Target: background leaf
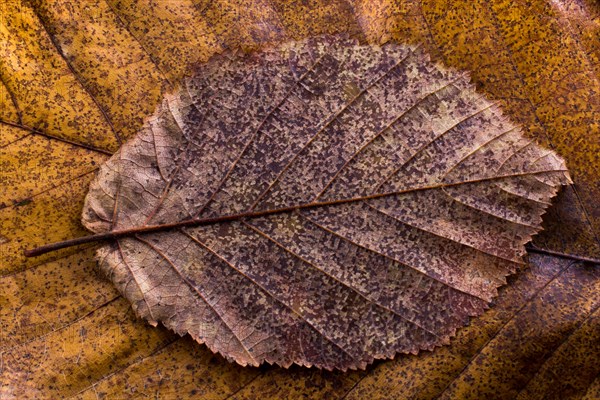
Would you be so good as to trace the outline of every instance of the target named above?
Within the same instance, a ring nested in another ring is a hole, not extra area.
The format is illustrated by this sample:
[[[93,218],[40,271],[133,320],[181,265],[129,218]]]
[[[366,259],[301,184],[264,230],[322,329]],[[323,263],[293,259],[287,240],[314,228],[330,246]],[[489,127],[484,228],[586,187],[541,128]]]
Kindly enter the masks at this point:
[[[286,371],[277,368],[243,369],[162,329],[151,328],[133,317],[126,301],[117,297],[112,285],[94,276],[92,249],[68,249],[36,259],[23,259],[22,249],[86,234],[78,221],[84,195],[97,164],[135,132],[159,101],[161,89],[174,85],[191,64],[201,62],[225,47],[259,48],[270,43],[322,33],[347,32],[363,40],[377,41],[423,42],[427,51],[446,65],[470,71],[480,90],[500,102],[504,110],[541,144],[555,149],[566,161],[576,185],[565,189],[545,219],[547,230],[534,240],[540,246],[599,258],[600,206],[598,121],[600,57],[600,7],[596,1],[355,1],[262,2],[196,1],[23,2],[7,0],[0,4],[0,104],[3,188],[0,215],[2,230],[0,311],[3,397],[42,397],[138,394],[187,397],[193,393],[216,397],[291,396],[372,397],[431,397],[459,394],[510,398],[523,389],[521,397],[599,398],[600,386],[598,359],[598,268],[532,255],[531,266],[503,291],[497,305],[461,332],[450,347],[377,364],[365,373],[340,374],[301,369]],[[47,165],[48,153],[66,156]]]

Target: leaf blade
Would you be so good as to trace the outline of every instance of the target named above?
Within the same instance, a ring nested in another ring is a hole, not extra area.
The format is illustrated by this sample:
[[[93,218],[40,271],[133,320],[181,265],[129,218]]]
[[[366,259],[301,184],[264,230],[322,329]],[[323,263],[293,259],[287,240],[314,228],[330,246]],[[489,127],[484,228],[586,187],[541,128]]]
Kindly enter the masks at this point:
[[[397,351],[413,353],[445,343],[468,318],[483,311],[507,276],[518,268],[524,245],[539,228],[541,213],[560,185],[570,182],[563,160],[524,139],[496,106],[475,93],[466,76],[430,63],[425,54],[405,46],[361,46],[347,39],[324,37],[291,44],[253,56],[224,55],[209,63],[185,83],[185,89],[168,96],[143,130],[103,167],[86,200],[83,223],[94,232],[134,233],[163,260],[157,260],[132,242],[118,257],[106,256],[115,246],[101,248],[104,271],[118,271],[117,285],[141,316],[193,337],[243,365],[267,361],[289,366],[292,362],[332,369],[363,368],[374,359],[392,357]],[[482,182],[529,204],[526,215],[532,226],[515,223],[497,215],[524,212],[504,205],[501,199],[484,204],[494,215],[453,199],[457,195],[469,196],[468,185]],[[365,251],[379,259],[377,274],[362,291],[345,282],[344,274],[368,266],[356,264],[352,254]],[[320,238],[328,237],[330,258],[347,257],[347,263],[329,263],[329,273],[322,268],[328,260],[311,254]],[[356,180],[352,173],[368,167],[370,159],[387,168],[376,179]],[[146,233],[142,231],[172,229],[189,225],[183,232]],[[198,246],[220,260],[221,267],[200,253]],[[205,309],[194,295],[213,311],[193,315],[194,307]],[[141,275],[139,294],[127,287]],[[318,232],[307,241],[306,220]],[[214,284],[199,292],[200,276]],[[125,258],[135,260],[134,268],[122,269]],[[391,283],[386,277],[391,273],[405,277]],[[385,292],[387,305],[372,299]],[[208,333],[196,332],[202,324],[212,327]],[[221,293],[216,304],[208,295],[214,291]],[[328,194],[325,201],[313,203],[324,192]],[[227,281],[233,272],[237,286]],[[181,289],[182,299],[170,294]],[[273,237],[276,232],[286,245]],[[258,356],[250,353],[258,345]]]

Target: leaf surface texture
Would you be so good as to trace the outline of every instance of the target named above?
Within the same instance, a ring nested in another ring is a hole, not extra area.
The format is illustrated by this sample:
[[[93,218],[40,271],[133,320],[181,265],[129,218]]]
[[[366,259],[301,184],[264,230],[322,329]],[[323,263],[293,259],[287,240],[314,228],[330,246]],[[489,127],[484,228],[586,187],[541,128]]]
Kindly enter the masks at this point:
[[[102,166],[86,199],[83,218],[85,227],[97,233],[192,220],[212,220],[234,215],[233,220],[134,235],[102,247],[98,252],[99,264],[141,317],[192,337],[241,365],[258,365],[264,361],[288,367],[293,363],[330,369],[362,368],[377,358],[391,358],[398,352],[413,353],[444,344],[469,317],[481,314],[509,274],[522,265],[523,247],[541,228],[541,216],[560,186],[570,181],[564,162],[553,152],[524,137],[518,128],[503,116],[499,108],[474,90],[467,75],[431,62],[423,50],[403,44],[365,45],[339,36],[321,36],[250,54],[226,53],[199,67],[180,89],[167,96],[139,133]]]

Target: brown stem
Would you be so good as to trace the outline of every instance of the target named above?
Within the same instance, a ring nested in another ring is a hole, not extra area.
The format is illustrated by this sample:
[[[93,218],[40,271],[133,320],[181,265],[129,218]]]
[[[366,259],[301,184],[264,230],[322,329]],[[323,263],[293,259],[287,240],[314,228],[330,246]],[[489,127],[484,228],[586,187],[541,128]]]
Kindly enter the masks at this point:
[[[331,201],[333,202],[311,204],[256,212],[244,213],[212,218],[194,219],[171,224],[155,225],[126,229],[96,234],[44,245],[33,249],[24,251],[25,257],[33,257],[42,255],[46,253],[60,249],[93,242],[108,240],[114,240],[123,237],[141,233],[147,233],[161,231],[179,227],[205,225],[221,222],[225,222],[247,218],[257,217],[298,210],[305,208],[335,204],[342,201]],[[570,254],[539,248],[529,243],[526,247],[527,252],[554,256],[568,259],[600,265],[600,260],[592,258]]]
[[[115,239],[116,237],[113,232],[106,232],[108,233],[97,234],[76,238],[58,242],[48,244],[24,251],[24,255],[27,257],[34,257],[38,256],[57,250],[82,244],[104,240]]]
[[[409,191],[424,190],[432,189],[430,187],[424,187],[422,188],[375,194],[373,195],[346,199],[321,202],[316,202],[293,206],[261,211],[247,212],[218,217],[208,218],[196,218],[179,222],[167,224],[145,226],[106,232],[44,245],[33,249],[24,251],[25,256],[29,257],[33,257],[64,248],[92,242],[107,240],[112,240],[136,234],[162,231],[174,228],[189,226],[197,226],[264,216],[307,209],[367,200],[398,194]],[[530,244],[526,248],[529,252],[549,255],[596,264],[600,264],[600,260],[586,257],[557,252],[538,248]],[[446,186],[453,186],[457,184],[447,184]]]

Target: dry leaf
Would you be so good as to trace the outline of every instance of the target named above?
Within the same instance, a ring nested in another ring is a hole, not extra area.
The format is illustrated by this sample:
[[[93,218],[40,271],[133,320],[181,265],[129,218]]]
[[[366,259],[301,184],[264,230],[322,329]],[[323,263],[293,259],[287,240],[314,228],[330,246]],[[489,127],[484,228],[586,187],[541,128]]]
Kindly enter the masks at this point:
[[[538,399],[600,398],[600,271],[596,266],[528,254],[528,266],[501,288],[493,307],[458,331],[448,346],[372,364],[366,371],[340,372],[294,367],[244,368],[161,326],[156,328],[135,317],[128,301],[118,296],[113,284],[95,275],[94,247],[73,247],[33,258],[25,258],[22,250],[87,234],[80,221],[82,203],[96,168],[119,147],[110,123],[124,141],[134,135],[162,97],[160,88],[177,82],[190,64],[203,61],[226,48],[259,48],[326,32],[344,32],[371,43],[389,39],[420,44],[442,64],[468,71],[480,92],[501,104],[503,112],[521,127],[525,135],[554,150],[565,159],[576,184],[564,187],[544,216],[544,230],[533,238],[534,245],[564,253],[600,258],[599,159],[600,61],[600,3],[594,0],[472,1],[387,1],[375,0],[243,1],[74,1],[14,0],[2,3],[0,83],[0,177],[5,189],[0,205],[0,268],[2,292],[0,296],[0,398],[73,398],[84,399],[133,397],[247,399],[263,398],[400,399],[466,398]],[[50,155],[65,154],[58,160]]]
[[[129,235],[99,249],[100,266],[139,314],[153,324],[160,322],[180,334],[186,334],[244,366],[268,362],[288,366],[293,363],[330,369],[364,368],[372,359],[393,357],[397,352],[413,353],[449,342],[456,329],[484,310],[507,275],[519,268],[525,245],[540,229],[541,216],[560,185],[570,181],[562,159],[522,136],[518,128],[470,85],[468,76],[431,63],[422,50],[400,45],[370,46],[339,37],[319,37],[250,55],[227,54],[202,65],[180,90],[168,96],[140,132],[101,168],[88,193],[83,219],[85,226],[96,233],[123,231]],[[144,234],[147,226],[170,230]]]

